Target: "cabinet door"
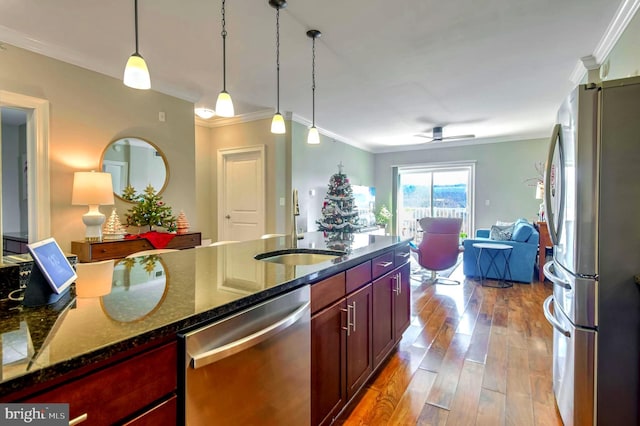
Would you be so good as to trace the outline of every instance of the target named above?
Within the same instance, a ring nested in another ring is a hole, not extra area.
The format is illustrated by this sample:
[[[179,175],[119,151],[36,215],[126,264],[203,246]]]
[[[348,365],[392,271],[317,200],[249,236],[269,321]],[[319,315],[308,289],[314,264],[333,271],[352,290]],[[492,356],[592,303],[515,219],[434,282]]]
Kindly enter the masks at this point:
[[[373,370],[372,343],[372,285],[369,284],[348,296],[347,299],[347,316],[350,320],[346,326],[350,328],[347,334],[347,398],[349,399],[356,393],[369,377]]]
[[[394,271],[397,282],[397,289],[394,293],[395,304],[394,305],[394,341],[398,342],[402,337],[403,332],[407,329],[410,323],[410,294],[411,290],[410,285],[410,264],[407,263]]]
[[[381,363],[393,347],[395,340],[395,328],[393,323],[394,307],[396,300],[394,291],[395,287],[395,271],[380,277],[372,283],[373,299],[373,314],[372,337],[373,363],[375,369]]]
[[[346,326],[346,302],[344,298],[314,315],[311,319],[311,408],[312,425],[330,424],[345,404],[347,399],[346,392],[346,331],[342,329]]]

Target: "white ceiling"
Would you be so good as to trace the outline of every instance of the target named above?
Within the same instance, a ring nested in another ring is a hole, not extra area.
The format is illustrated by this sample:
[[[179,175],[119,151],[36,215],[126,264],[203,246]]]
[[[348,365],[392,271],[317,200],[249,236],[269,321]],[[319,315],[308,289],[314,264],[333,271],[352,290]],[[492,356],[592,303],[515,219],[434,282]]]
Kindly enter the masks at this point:
[[[377,0],[290,0],[281,13],[281,111],[290,111],[300,118],[311,120],[311,41],[306,35],[307,29],[318,29],[324,34],[317,42],[316,125],[340,139],[376,152],[423,147],[426,140],[413,136],[444,124],[444,136],[471,133],[478,136],[474,143],[548,136],[559,104],[575,83],[570,78],[580,58],[595,53],[618,11],[628,7],[629,0],[492,0],[480,2],[469,0],[405,0],[392,2]],[[0,4],[0,40],[121,79],[126,60],[134,49],[133,0],[3,0]],[[212,108],[222,85],[220,0],[139,0],[140,52],[150,68],[153,89]],[[227,89],[233,98],[237,114],[246,114],[275,108],[275,11],[266,0],[228,0],[227,5]]]

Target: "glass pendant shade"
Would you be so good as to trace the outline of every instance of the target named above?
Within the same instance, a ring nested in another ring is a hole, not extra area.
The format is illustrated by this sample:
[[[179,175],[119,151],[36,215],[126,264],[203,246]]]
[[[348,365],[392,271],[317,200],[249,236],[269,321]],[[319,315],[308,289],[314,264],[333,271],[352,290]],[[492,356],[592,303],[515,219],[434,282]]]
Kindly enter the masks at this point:
[[[215,111],[216,109],[216,115],[223,117],[234,117],[234,108],[233,103],[231,97],[229,93],[223,90],[220,93],[217,99],[216,106]]]
[[[285,134],[286,132],[286,128],[283,116],[278,112],[273,116],[271,127],[271,133],[278,134]]]
[[[320,143],[320,139],[318,129],[314,126],[313,126],[309,128],[309,130],[307,140],[308,145],[309,144],[318,144]]]
[[[125,85],[132,88],[145,90],[150,89],[150,75],[145,60],[139,54],[135,53],[129,57],[125,68],[123,81]]]

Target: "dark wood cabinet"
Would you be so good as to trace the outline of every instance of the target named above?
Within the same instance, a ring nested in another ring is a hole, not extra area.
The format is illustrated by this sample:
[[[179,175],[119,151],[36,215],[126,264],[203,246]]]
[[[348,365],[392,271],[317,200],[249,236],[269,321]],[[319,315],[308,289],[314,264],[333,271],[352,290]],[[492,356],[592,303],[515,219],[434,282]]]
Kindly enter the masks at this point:
[[[410,298],[408,245],[404,245],[351,268],[343,273],[330,277],[311,286],[311,304],[312,308],[311,331],[312,360],[311,364],[312,390],[312,425],[329,425],[362,388],[376,369],[389,354],[409,324]]]
[[[143,238],[138,239],[106,241],[100,242],[72,241],[71,246],[71,253],[78,255],[78,262],[93,262],[106,260],[123,258],[131,254],[141,251],[155,249],[148,240]],[[201,245],[201,233],[198,232],[176,235],[169,242],[165,248],[170,249],[181,249],[192,248]]]
[[[347,400],[346,381],[346,359],[347,337],[344,329],[346,325],[346,299],[342,299],[312,316],[311,321],[311,373],[312,425],[329,424],[335,418],[345,405]]]
[[[348,296],[346,300],[347,317],[348,321],[347,326],[349,329],[347,333],[347,395],[348,399],[352,398],[355,394],[364,384],[371,374],[373,370],[371,339],[372,331],[372,286],[369,284]]]
[[[176,420],[175,402],[169,402],[176,396],[177,382],[177,344],[174,342],[131,357],[125,360],[59,385],[40,394],[13,402],[36,403],[68,403],[70,420],[86,419],[87,424],[96,425],[107,425],[119,423],[138,418],[138,424],[148,424],[145,419],[149,420],[164,412],[163,420]],[[153,423],[157,424],[174,424],[172,423]]]

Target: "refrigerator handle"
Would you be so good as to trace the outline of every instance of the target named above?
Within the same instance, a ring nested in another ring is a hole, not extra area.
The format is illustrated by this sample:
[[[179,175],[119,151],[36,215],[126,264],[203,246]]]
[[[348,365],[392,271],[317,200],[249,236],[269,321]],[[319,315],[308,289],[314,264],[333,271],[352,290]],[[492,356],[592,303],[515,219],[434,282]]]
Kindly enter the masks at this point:
[[[568,290],[572,290],[571,283],[568,281],[564,280],[556,275],[552,269],[554,265],[554,261],[550,261],[545,264],[543,268],[544,276],[550,279],[554,284],[554,285],[558,285]]]
[[[549,189],[551,182],[551,172],[554,154],[557,144],[560,151],[560,185],[564,185],[564,156],[562,138],[562,131],[561,124],[557,123],[553,129],[546,164],[544,180],[545,184],[544,197],[545,204],[544,205],[545,215],[550,236],[551,241],[554,246],[559,244],[560,229],[556,228],[555,217],[550,211],[551,201],[551,192]],[[564,207],[564,188],[561,188],[561,192],[560,207],[558,213],[558,226],[561,226]]]
[[[567,330],[563,329],[561,324],[556,320],[554,316],[550,311],[550,306],[553,301],[553,295],[549,295],[545,300],[543,304],[543,310],[545,317],[550,324],[559,332],[565,336],[571,338],[571,333]]]

